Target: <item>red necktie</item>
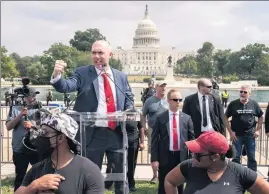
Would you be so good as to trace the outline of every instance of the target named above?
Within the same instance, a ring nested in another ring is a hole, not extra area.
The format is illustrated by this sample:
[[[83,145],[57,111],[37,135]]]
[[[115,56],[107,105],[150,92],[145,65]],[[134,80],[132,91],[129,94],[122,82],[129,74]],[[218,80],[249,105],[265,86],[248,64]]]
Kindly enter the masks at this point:
[[[114,99],[111,87],[107,76],[108,76],[107,74],[103,73],[102,75],[104,79],[104,89],[106,100],[107,108],[107,112],[114,112],[116,111]],[[114,130],[116,127],[116,123],[113,121],[108,121],[108,127]]]
[[[178,139],[177,126],[176,115],[174,112],[173,117],[173,147],[174,151],[178,151],[179,150],[178,147]]]

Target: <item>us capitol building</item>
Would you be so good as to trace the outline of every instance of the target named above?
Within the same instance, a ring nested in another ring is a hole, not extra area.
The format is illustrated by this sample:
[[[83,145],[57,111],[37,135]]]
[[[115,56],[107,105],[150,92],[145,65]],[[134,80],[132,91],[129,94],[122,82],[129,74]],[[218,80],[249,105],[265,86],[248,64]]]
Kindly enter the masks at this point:
[[[148,8],[146,4],[146,8],[144,17],[138,24],[133,41],[133,45],[132,49],[128,50],[123,49],[119,46],[116,50],[113,50],[113,58],[120,60],[123,66],[123,71],[129,75],[166,75],[169,58],[172,61],[171,66],[175,65],[177,60],[187,55],[194,55],[194,52],[179,52],[175,50],[175,46],[167,50],[161,48],[160,43],[160,39],[156,25],[150,18],[148,12]]]

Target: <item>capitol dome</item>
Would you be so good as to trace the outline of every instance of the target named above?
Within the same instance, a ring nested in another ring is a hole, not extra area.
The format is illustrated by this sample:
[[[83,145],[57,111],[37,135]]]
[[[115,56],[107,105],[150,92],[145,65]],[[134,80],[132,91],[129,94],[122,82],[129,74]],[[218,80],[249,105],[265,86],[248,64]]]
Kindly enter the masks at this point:
[[[146,4],[146,7],[145,14],[143,19],[139,21],[138,26],[135,32],[135,36],[133,39],[133,48],[141,48],[148,47],[159,48],[160,38],[159,38],[157,29],[156,25],[149,17],[148,11],[148,7]]]
[[[145,15],[144,17],[138,24],[138,29],[147,28],[154,29],[152,30],[157,30],[156,28],[156,24],[149,18],[147,6],[146,7]]]

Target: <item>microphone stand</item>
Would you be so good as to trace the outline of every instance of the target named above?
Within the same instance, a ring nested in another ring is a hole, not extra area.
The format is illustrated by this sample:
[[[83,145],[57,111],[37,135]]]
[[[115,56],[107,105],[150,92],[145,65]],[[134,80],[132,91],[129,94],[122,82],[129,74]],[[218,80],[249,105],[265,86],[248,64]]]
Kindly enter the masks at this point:
[[[104,64],[102,66],[103,71],[108,75],[108,77],[114,84],[119,90],[131,103],[133,107],[134,110],[135,105],[134,107],[134,102],[126,95],[114,81],[107,73],[105,69],[105,67],[108,65]]]
[[[125,180],[127,179],[126,175],[127,176],[126,170],[127,160],[126,153],[128,150],[127,144],[128,142],[127,132],[125,129],[126,134],[124,135],[123,136],[123,145],[124,147],[126,143],[126,150],[124,150],[123,155],[123,166],[124,164],[123,169],[124,178]],[[133,110],[131,109],[125,111],[129,111],[131,112],[135,111],[135,108],[134,103],[120,88],[114,81],[107,73],[105,69],[106,65],[107,66],[106,64],[102,65],[103,69],[103,71],[106,73],[109,78],[119,90],[128,100],[130,100],[133,107]],[[124,186],[123,184],[124,190],[125,192],[126,185],[124,180]],[[132,159],[133,157],[134,159],[135,152],[134,150],[133,155]],[[126,124],[125,125],[126,127]],[[134,149],[135,151],[135,148]]]

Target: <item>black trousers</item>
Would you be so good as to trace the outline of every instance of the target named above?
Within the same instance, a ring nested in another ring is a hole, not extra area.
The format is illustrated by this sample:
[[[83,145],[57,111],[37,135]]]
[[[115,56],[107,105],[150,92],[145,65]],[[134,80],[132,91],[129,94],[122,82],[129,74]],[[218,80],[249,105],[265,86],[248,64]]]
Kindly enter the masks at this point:
[[[227,103],[228,99],[226,98],[222,98],[222,103],[225,108],[227,107]]]
[[[13,162],[15,166],[15,175],[16,173],[14,184],[14,193],[21,185],[27,170],[29,163],[32,165],[36,164],[39,160],[39,155],[34,155],[36,154],[30,155],[25,155],[27,154],[13,152]]]
[[[135,186],[135,182],[134,178],[135,170],[137,162],[138,151],[139,147],[139,141],[137,138],[137,140],[133,142],[129,142],[128,153],[128,170],[127,174],[129,186],[129,188],[134,188]]]
[[[167,174],[181,162],[180,157],[180,151],[175,152],[169,151],[168,161],[167,165],[161,166],[159,166],[159,179],[158,194],[166,194],[164,186],[164,181]],[[183,194],[183,185],[177,186],[178,194]]]

